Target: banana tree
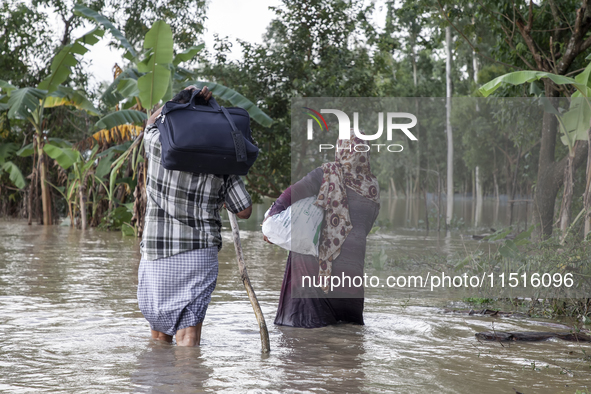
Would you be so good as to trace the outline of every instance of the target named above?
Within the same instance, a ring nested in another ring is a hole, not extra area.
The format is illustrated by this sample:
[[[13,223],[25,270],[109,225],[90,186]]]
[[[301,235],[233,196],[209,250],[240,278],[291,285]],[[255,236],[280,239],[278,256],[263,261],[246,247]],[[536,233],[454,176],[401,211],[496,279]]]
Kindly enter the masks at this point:
[[[52,224],[51,203],[49,190],[46,184],[47,165],[44,148],[46,136],[49,130],[45,130],[44,113],[45,108],[61,105],[71,105],[97,116],[99,112],[82,93],[62,85],[68,78],[73,68],[78,62],[77,56],[84,55],[88,50],[88,45],[95,45],[104,34],[103,30],[95,28],[70,44],[63,47],[52,60],[50,68],[50,73],[38,86],[18,88],[7,81],[0,81],[0,87],[8,97],[8,101],[5,107],[8,111],[8,117],[12,119],[22,119],[30,122],[35,129],[35,133],[41,188],[43,215],[43,224],[48,225]]]
[[[84,230],[87,228],[87,188],[89,180],[95,170],[95,164],[97,152],[100,146],[97,143],[90,152],[82,154],[70,146],[61,146],[53,144],[51,141],[44,145],[44,150],[47,155],[53,159],[65,170],[70,170],[68,182],[64,191],[52,184],[58,191],[60,191],[66,200],[72,222],[73,224],[73,212],[72,205],[77,205],[80,213],[81,229]]]
[[[103,93],[101,100],[110,108],[116,107],[124,100],[123,109],[131,112],[134,108],[144,108],[149,115],[154,107],[161,101],[169,101],[174,93],[191,84],[201,87],[206,84],[217,98],[228,101],[233,105],[245,108],[253,120],[264,126],[270,126],[273,120],[253,103],[237,92],[220,84],[198,81],[194,73],[181,67],[181,63],[191,60],[203,49],[203,45],[195,46],[175,55],[173,51],[174,44],[170,27],[163,21],[155,22],[146,35],[143,45],[144,53],[138,54],[121,33],[107,18],[78,3],[74,9],[77,14],[87,18],[110,31],[126,51],[124,57],[130,61],[130,65],[123,71]],[[141,144],[143,140],[141,135],[125,154],[121,155],[112,165],[113,171],[119,170],[125,160],[130,160],[134,165],[134,176],[139,173],[135,193],[134,219],[138,228],[137,234],[141,236],[143,225],[143,215],[145,203],[144,179],[145,175],[143,165],[140,160],[143,155]],[[114,114],[121,112],[116,110]],[[112,185],[112,177],[109,184]]]
[[[520,71],[506,74],[494,79],[481,87],[480,92],[486,97],[504,84],[519,85],[527,83],[531,83],[544,78],[548,78],[558,85],[572,85],[576,90],[571,96],[569,108],[565,113],[560,111],[546,98],[541,98],[545,111],[554,114],[558,120],[562,143],[568,147],[568,152],[563,184],[564,190],[560,216],[561,242],[564,242],[570,228],[571,207],[573,195],[573,185],[575,150],[575,142],[579,140],[588,141],[587,182],[585,192],[585,205],[583,209],[586,213],[585,220],[585,236],[591,231],[591,179],[589,175],[591,168],[591,132],[590,128],[591,112],[591,82],[590,78],[591,72],[591,62],[584,70],[573,78],[546,72],[532,71]],[[588,56],[586,60],[591,60]]]
[[[111,108],[125,100],[124,108],[128,109],[140,102],[142,107],[149,111],[161,100],[166,101],[170,100],[174,93],[192,84],[200,87],[207,85],[213,95],[222,100],[228,101],[231,105],[241,107],[247,110],[254,121],[266,127],[270,126],[274,121],[252,102],[231,88],[212,82],[200,81],[195,73],[181,67],[181,63],[194,59],[204,47],[203,44],[189,48],[182,52],[174,54],[173,50],[174,44],[170,28],[164,21],[156,21],[146,35],[143,46],[144,52],[139,54],[120,32],[106,17],[87,7],[77,4],[74,8],[75,13],[92,21],[109,31],[125,51],[124,57],[130,61],[130,65],[105,90],[101,99],[106,106]]]

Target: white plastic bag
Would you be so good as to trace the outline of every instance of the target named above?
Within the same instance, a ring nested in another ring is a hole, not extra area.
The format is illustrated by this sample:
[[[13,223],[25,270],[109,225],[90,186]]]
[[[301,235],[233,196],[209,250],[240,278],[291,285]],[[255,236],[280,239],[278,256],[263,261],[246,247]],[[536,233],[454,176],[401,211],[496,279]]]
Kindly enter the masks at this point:
[[[264,235],[273,243],[285,249],[303,254],[318,256],[318,246],[324,215],[324,211],[313,204],[317,198],[314,196],[297,201],[284,211],[270,217],[263,223],[262,230]],[[265,215],[267,218],[269,210]]]

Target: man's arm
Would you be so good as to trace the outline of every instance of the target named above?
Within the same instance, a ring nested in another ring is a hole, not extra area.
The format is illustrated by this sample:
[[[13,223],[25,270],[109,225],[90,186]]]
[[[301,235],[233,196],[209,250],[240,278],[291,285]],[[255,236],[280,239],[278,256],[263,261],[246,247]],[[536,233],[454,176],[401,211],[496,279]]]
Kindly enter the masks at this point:
[[[250,196],[246,190],[245,186],[241,178],[236,175],[229,175],[226,180],[225,203],[227,209],[242,219],[248,219],[252,212],[252,201]]]
[[[252,205],[249,206],[249,207],[237,213],[236,216],[241,219],[247,219],[251,216],[252,210]]]

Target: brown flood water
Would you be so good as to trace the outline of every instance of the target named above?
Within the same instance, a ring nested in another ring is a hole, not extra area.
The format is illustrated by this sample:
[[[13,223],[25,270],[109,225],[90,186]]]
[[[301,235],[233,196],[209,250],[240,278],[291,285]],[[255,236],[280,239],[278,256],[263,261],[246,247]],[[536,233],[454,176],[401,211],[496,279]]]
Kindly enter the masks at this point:
[[[202,347],[184,348],[153,342],[149,336],[149,327],[138,308],[136,298],[137,272],[140,257],[138,241],[115,232],[106,232],[93,229],[84,233],[65,226],[42,227],[19,221],[0,221],[0,392],[121,393],[269,392],[468,393],[573,393],[591,386],[591,361],[584,356],[591,354],[591,347],[553,340],[537,343],[498,344],[478,342],[473,333],[492,329],[522,331],[550,331],[532,319],[501,319],[444,314],[441,308],[452,305],[451,300],[413,299],[409,303],[378,292],[366,299],[365,326],[342,325],[312,330],[273,326],[287,252],[263,243],[258,227],[265,207],[259,206],[250,221],[241,221],[241,235],[250,276],[268,324],[272,350],[269,356],[261,356],[258,326],[239,277],[229,231],[224,231],[224,247],[219,255],[220,267],[218,282],[204,323]],[[435,249],[447,253],[466,246],[457,235],[439,240],[436,232],[411,231],[413,218],[403,217],[392,237],[394,246],[411,254]],[[381,216],[390,216],[392,209],[384,204]],[[403,199],[396,211],[409,212]],[[482,225],[501,225],[485,217]]]

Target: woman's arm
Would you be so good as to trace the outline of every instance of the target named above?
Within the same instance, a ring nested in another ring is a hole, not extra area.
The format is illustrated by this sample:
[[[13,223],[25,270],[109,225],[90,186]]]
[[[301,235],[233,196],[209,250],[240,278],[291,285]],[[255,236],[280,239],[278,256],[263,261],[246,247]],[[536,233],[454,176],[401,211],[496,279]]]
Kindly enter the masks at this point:
[[[274,203],[268,215],[271,216],[281,212],[289,207],[292,203],[308,197],[315,196],[318,194],[322,180],[323,172],[321,168],[317,168],[309,173],[302,179],[286,189]]]

